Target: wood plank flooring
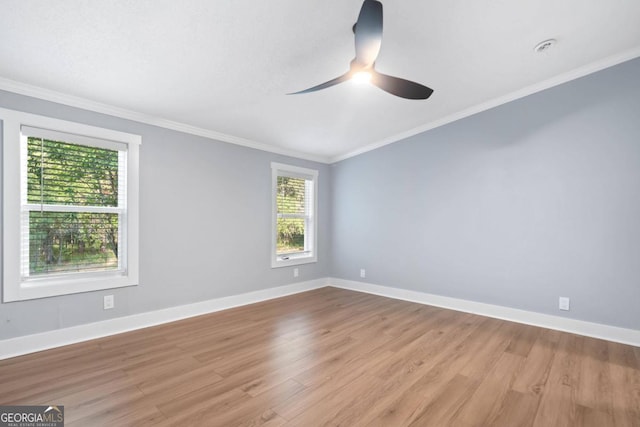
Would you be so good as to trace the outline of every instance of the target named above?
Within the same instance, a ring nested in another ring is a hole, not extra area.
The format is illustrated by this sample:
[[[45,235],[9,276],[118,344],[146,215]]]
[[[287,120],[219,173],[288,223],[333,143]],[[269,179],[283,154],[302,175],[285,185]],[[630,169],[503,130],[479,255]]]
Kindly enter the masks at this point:
[[[640,348],[458,312],[334,288],[322,289],[106,338],[0,361],[0,404],[65,404],[66,426],[348,426],[640,426]]]

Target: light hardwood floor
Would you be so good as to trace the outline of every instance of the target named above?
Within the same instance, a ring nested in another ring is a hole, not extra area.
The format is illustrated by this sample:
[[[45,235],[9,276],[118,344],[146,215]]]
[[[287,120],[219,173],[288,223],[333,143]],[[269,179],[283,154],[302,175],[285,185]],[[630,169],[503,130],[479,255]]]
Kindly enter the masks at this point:
[[[0,404],[65,404],[66,426],[166,426],[316,426],[329,425],[352,426],[640,426],[640,348],[458,312],[333,288],[318,290],[155,327],[6,360],[0,362]]]

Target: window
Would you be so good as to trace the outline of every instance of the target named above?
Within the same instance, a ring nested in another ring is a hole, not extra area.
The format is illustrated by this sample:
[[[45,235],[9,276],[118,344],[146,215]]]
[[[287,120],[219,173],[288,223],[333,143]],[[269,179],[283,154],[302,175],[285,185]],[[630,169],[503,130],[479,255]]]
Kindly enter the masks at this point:
[[[4,269],[3,286],[3,301],[7,302],[134,285],[138,283],[138,147],[141,140],[139,136],[33,115],[0,109],[0,117],[3,122],[3,195],[4,199],[3,250]]]
[[[317,261],[317,184],[318,172],[319,171],[276,163],[272,163],[272,211],[273,221],[272,268],[315,262]]]

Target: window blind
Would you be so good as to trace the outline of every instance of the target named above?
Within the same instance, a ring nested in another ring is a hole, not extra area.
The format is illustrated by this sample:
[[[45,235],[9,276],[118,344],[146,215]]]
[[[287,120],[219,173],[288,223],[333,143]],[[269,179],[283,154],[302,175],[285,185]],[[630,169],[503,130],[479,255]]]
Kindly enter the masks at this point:
[[[22,201],[21,254],[22,276],[35,278],[55,274],[63,274],[120,270],[124,269],[122,253],[123,226],[126,220],[126,144],[46,129],[22,126],[22,174],[21,197]]]
[[[308,231],[311,220],[312,204],[312,194],[313,182],[305,177],[295,177],[279,175],[277,179],[277,230],[278,234],[277,243],[277,254],[282,255],[307,252],[309,249],[309,236]]]

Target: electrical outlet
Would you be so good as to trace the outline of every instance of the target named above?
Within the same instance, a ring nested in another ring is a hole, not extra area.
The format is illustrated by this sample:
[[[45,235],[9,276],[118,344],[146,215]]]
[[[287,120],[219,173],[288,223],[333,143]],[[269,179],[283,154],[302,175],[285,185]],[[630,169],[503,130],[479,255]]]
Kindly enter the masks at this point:
[[[115,305],[114,296],[115,295],[108,295],[104,296],[103,304],[104,310],[113,309]]]
[[[360,269],[360,276],[361,278],[365,278],[366,277],[366,273],[365,269]]]
[[[299,275],[299,270],[298,268],[294,268],[293,271],[293,275],[294,277],[298,277]]]
[[[570,298],[568,297],[559,297],[559,308],[560,310],[569,311],[570,309]]]

